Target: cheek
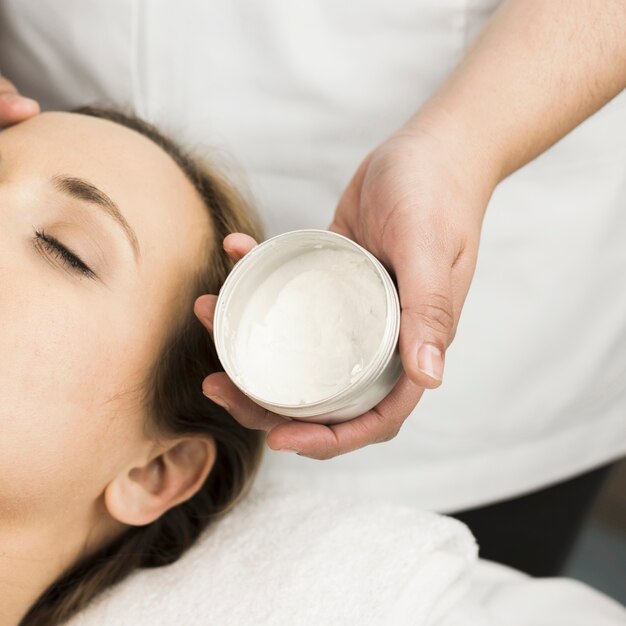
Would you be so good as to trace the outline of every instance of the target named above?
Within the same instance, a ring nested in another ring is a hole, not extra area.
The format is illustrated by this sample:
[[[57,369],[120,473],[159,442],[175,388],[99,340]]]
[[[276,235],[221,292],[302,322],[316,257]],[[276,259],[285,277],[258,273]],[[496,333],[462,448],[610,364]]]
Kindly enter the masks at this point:
[[[131,393],[125,393],[136,379],[133,375],[139,368],[139,354],[127,348],[131,344],[123,329],[130,327],[117,316],[117,326],[110,321],[105,325],[105,314],[100,310],[49,294],[48,297],[14,299],[11,304],[0,303],[0,514],[17,508],[22,512],[34,506],[40,514],[43,507],[62,504],[66,506],[97,497],[106,484],[125,463],[142,437],[142,418]]]

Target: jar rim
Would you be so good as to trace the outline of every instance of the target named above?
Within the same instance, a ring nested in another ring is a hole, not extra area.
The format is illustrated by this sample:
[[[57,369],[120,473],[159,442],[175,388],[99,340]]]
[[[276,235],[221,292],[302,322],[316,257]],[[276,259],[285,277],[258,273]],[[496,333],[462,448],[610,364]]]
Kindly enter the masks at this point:
[[[258,404],[276,411],[287,410],[291,413],[297,412],[303,417],[312,417],[340,407],[346,400],[366,387],[376,378],[392,357],[398,341],[400,322],[400,305],[397,290],[391,277],[384,266],[373,254],[356,242],[342,234],[320,229],[298,229],[280,234],[265,240],[236,262],[221,288],[215,310],[214,325],[214,341],[220,362],[229,376],[234,373],[227,350],[222,343],[224,329],[223,322],[226,306],[241,279],[245,274],[246,267],[255,263],[259,255],[265,254],[280,240],[311,236],[342,241],[343,245],[347,244],[359,254],[368,260],[371,267],[380,279],[385,293],[385,326],[376,351],[367,365],[355,379],[329,396],[310,402],[298,404],[279,403],[250,392],[243,381],[235,375],[233,382],[240,388],[242,392]]]

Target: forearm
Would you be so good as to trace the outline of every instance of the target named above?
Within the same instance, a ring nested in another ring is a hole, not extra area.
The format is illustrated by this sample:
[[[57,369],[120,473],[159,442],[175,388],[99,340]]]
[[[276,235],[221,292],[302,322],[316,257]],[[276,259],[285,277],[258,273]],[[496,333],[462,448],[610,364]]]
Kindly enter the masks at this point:
[[[493,185],[540,154],[626,87],[626,0],[508,0],[501,5],[485,28],[472,43],[465,57],[440,88],[408,123],[407,127],[423,130],[456,147],[489,177]]]

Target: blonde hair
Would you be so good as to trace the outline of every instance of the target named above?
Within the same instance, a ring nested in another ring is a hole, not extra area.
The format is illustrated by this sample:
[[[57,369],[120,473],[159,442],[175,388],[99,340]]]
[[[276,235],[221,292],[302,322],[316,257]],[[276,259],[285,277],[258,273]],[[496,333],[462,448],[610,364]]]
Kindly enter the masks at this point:
[[[106,588],[120,581],[137,568],[159,567],[176,561],[194,542],[207,526],[233,508],[249,490],[262,458],[264,439],[264,432],[244,428],[225,411],[202,394],[201,383],[208,374],[223,370],[209,334],[193,314],[193,303],[198,296],[208,293],[217,294],[234,263],[223,250],[222,239],[231,232],[244,232],[260,241],[265,237],[256,213],[244,198],[225,178],[185,152],[153,126],[134,116],[107,108],[82,107],[72,112],[110,120],[139,132],[164,149],[182,169],[203,200],[213,226],[213,235],[207,243],[205,257],[187,289],[187,312],[172,330],[148,376],[142,398],[150,418],[150,428],[167,435],[205,434],[214,438],[217,448],[216,461],[204,484],[192,498],[169,510],[151,524],[131,528],[111,544],[72,566],[43,593],[20,622],[20,626],[52,626],[64,623]]]

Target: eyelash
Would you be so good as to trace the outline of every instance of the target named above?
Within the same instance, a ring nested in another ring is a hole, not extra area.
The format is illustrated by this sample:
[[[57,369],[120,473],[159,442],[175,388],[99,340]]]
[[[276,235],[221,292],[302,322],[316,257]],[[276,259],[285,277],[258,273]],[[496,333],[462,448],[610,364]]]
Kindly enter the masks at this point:
[[[64,264],[73,270],[81,274],[93,279],[96,275],[80,258],[70,251],[56,239],[46,234],[43,229],[35,231],[35,235],[48,250],[56,256],[61,259]]]

